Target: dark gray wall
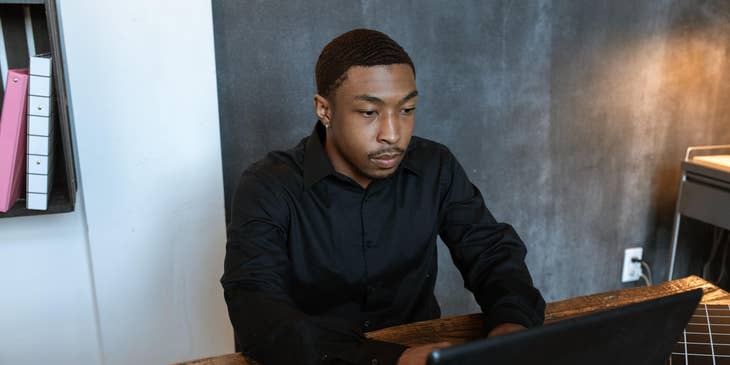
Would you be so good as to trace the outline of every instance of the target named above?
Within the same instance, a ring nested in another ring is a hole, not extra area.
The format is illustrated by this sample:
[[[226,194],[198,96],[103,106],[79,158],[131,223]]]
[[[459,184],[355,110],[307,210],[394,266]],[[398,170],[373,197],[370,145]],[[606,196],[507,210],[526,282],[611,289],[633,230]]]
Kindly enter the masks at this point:
[[[229,201],[241,170],[270,150],[287,148],[309,133],[315,120],[312,97],[315,92],[313,70],[320,49],[334,37],[352,28],[365,27],[385,31],[409,52],[416,66],[420,97],[415,134],[445,143],[461,161],[497,218],[512,223],[528,245],[528,263],[537,285],[549,301],[620,288],[620,269],[625,247],[645,246],[645,257],[653,264],[655,282],[665,276],[670,229],[679,174],[679,163],[687,146],[730,143],[730,5],[729,1],[638,1],[634,0],[572,1],[218,1],[213,4],[226,200]],[[446,315],[477,311],[445,249],[441,249],[438,291]],[[706,255],[708,227],[698,223],[684,226],[678,273],[686,274]]]

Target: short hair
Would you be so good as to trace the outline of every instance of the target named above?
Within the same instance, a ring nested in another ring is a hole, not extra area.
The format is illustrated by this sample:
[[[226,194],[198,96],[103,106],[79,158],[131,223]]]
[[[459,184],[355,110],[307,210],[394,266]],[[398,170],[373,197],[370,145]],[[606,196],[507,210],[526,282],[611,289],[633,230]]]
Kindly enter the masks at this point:
[[[412,68],[415,78],[415,67],[407,52],[396,42],[387,35],[378,31],[367,29],[355,29],[338,36],[324,47],[318,59],[315,70],[317,89],[318,94],[327,97],[346,80],[346,73],[349,68],[355,66],[369,66],[399,64],[408,64]]]

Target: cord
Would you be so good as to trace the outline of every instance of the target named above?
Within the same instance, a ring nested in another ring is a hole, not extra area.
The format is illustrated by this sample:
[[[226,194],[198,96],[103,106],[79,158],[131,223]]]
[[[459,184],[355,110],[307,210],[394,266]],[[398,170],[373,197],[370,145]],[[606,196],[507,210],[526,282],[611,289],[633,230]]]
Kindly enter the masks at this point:
[[[644,261],[638,258],[632,258],[631,261],[635,263],[636,263],[640,262],[642,267],[642,272],[641,276],[644,280],[647,286],[652,286],[653,284],[652,279],[653,275],[650,267],[647,262]],[[645,269],[646,270],[648,275],[643,274],[643,269]]]
[[[723,250],[722,257],[721,269],[717,279],[717,286],[725,286],[727,278],[727,268],[728,250],[730,250],[730,231],[722,229],[720,235],[720,240],[724,242],[724,246]],[[725,234],[724,240],[722,237],[723,232]]]
[[[713,243],[709,258],[703,267],[702,273],[702,277],[708,281],[715,282],[711,274],[711,264],[715,259],[720,247],[722,240],[723,231],[716,226],[713,231]]]
[[[647,286],[652,286],[651,281],[646,275],[642,273],[640,276],[645,282]]]
[[[650,285],[653,285],[652,282],[651,278],[653,278],[653,275],[650,267],[649,266],[646,262],[642,260],[641,263],[643,268],[646,269],[649,279]]]

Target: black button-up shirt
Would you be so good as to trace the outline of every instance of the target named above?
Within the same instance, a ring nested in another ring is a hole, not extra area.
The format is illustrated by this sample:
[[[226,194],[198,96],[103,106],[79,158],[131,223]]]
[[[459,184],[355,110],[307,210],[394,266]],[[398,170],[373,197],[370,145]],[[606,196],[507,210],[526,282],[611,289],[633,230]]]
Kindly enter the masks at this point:
[[[532,326],[541,324],[544,318],[545,301],[533,284],[524,260],[526,248],[511,226],[496,221],[487,209],[479,191],[468,179],[463,169],[445,146],[414,136],[398,169],[389,177],[374,181],[365,189],[348,177],[335,171],[324,149],[325,131],[318,121],[314,133],[290,150],[270,153],[243,173],[233,199],[222,282],[230,316],[236,335],[237,349],[266,365],[332,363],[359,364],[394,364],[406,347],[365,338],[362,332],[410,322],[438,318],[441,311],[434,295],[437,267],[437,234],[445,242],[467,288],[472,291],[486,316],[487,331],[501,323],[509,322]]]

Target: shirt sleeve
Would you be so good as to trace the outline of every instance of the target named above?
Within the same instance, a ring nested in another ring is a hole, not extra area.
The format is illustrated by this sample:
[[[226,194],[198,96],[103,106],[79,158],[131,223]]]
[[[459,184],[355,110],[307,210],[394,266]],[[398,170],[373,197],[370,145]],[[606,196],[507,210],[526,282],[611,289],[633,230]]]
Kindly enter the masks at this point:
[[[268,183],[252,173],[244,173],[234,195],[231,219],[229,226],[223,277],[221,279],[229,314],[236,336],[237,348],[247,356],[266,365],[287,364],[395,364],[406,347],[398,344],[366,339],[359,327],[343,319],[309,315],[298,309],[290,297],[289,259],[287,249],[288,221],[290,217],[286,200],[276,191],[275,184]]]
[[[453,261],[463,277],[466,288],[472,292],[486,317],[486,331],[490,330],[502,323],[515,323],[530,327],[542,324],[544,320],[545,303],[541,294],[534,286],[529,272],[524,260],[527,252],[526,247],[511,225],[497,222],[487,208],[480,192],[468,179],[464,170],[452,154],[448,152],[442,171],[441,178],[440,235],[450,251]]]

